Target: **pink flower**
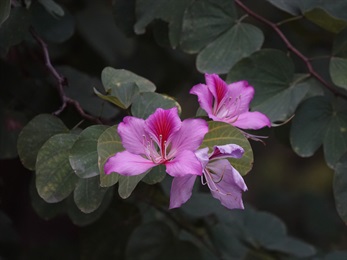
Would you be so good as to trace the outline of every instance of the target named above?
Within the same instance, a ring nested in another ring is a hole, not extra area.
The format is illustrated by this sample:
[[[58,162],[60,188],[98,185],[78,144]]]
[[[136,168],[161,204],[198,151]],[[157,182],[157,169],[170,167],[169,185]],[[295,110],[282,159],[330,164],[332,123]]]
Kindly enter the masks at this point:
[[[271,123],[267,116],[259,112],[249,112],[249,105],[254,95],[254,88],[247,83],[247,81],[240,81],[232,83],[228,85],[216,74],[205,74],[206,85],[202,84],[195,85],[189,92],[198,96],[198,100],[202,109],[204,109],[212,120],[217,121],[225,122],[242,129],[259,129],[265,126],[271,127]]]
[[[118,127],[118,132],[121,138],[125,151],[119,152],[109,158],[105,164],[104,168],[106,175],[115,172],[127,176],[138,175],[147,171],[153,167],[162,164],[166,165],[166,172],[172,176],[198,175],[202,175],[202,167],[194,152],[196,151],[201,144],[205,134],[209,131],[206,121],[199,119],[186,119],[182,123],[178,115],[177,107],[166,110],[159,108],[145,120],[130,116],[125,117]]]
[[[202,184],[207,184],[211,192],[212,196],[220,201],[222,205],[230,209],[237,209],[235,208],[243,209],[244,207],[242,199],[242,192],[247,190],[247,187],[242,177],[239,173],[229,162],[226,158],[241,158],[244,152],[244,150],[239,146],[235,144],[227,144],[229,145],[215,146],[212,154],[208,155],[208,148],[204,148],[197,151],[196,154],[200,161],[203,167],[203,174],[201,177]],[[172,184],[170,198],[170,208],[175,208],[179,207],[191,197],[196,175],[187,175],[182,177],[174,177]]]

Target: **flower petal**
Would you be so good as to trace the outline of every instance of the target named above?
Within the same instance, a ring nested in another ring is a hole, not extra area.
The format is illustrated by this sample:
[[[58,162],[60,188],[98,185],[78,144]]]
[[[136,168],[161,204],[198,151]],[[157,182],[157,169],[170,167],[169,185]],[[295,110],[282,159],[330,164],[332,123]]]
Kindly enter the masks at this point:
[[[242,157],[244,152],[243,148],[241,146],[234,144],[229,144],[225,145],[219,146],[214,146],[213,151],[213,152],[210,156],[210,160],[214,159],[229,158],[235,158],[237,159]]]
[[[144,127],[145,129],[145,121],[142,119],[130,116],[128,116],[123,119],[123,122],[118,125],[118,134],[120,135],[122,142],[123,147],[128,151],[135,154],[145,154],[144,138],[145,134]]]
[[[175,133],[172,138],[171,145],[171,149],[169,153],[169,157],[173,156],[180,151],[185,150],[195,151],[201,144],[205,135],[208,131],[208,125],[206,121],[202,119],[185,119],[182,123],[180,130]]]
[[[179,177],[175,177],[172,182],[171,190],[170,195],[170,204],[169,209],[181,207],[180,206],[183,204],[188,201],[192,194],[192,190],[197,176],[195,175],[186,175],[188,176]]]
[[[176,155],[176,157],[171,161],[169,161],[165,163],[166,167],[166,172],[170,175],[174,177],[181,177],[187,175],[202,175],[202,166],[200,162],[195,155],[194,152],[188,150],[184,150]]]
[[[200,149],[195,152],[195,154],[198,159],[202,165],[202,168],[205,168],[209,161],[209,157],[208,152],[209,148],[207,147]]]
[[[205,74],[205,77],[206,83],[209,89],[216,100],[218,106],[226,96],[228,92],[228,87],[226,83],[216,74]]]
[[[208,87],[204,84],[198,84],[194,86],[193,86],[189,93],[192,94],[197,95],[200,106],[203,110],[205,110],[208,115],[212,114],[213,99],[214,99],[212,94]]]
[[[251,129],[256,130],[262,128],[266,126],[271,127],[271,123],[268,117],[265,115],[259,112],[255,111],[256,112],[248,112],[240,114],[235,122],[231,123],[234,126],[238,127],[242,129]]]
[[[170,142],[173,134],[178,131],[181,127],[181,121],[178,115],[177,107],[165,110],[160,108],[156,109],[156,111],[146,119],[146,130],[150,136],[154,139],[154,141],[158,144],[165,141]]]
[[[255,91],[253,87],[249,85],[247,81],[237,81],[239,82],[235,82],[228,85],[229,93],[228,91],[228,96],[232,98],[232,102],[230,103],[234,103],[237,108],[238,114],[244,113],[249,111],[250,103],[254,96]]]
[[[209,163],[207,167],[214,173],[210,180],[209,186],[211,190],[212,196],[221,201],[222,205],[230,209],[239,208],[243,209],[242,192],[247,190],[247,187],[242,177],[236,169],[232,167],[228,160],[223,159],[215,161]]]
[[[124,152],[119,152],[114,155],[107,160],[104,166],[104,170],[106,174],[109,174],[113,172],[126,176],[130,176],[142,174],[144,172],[157,165],[151,161],[144,158],[142,156],[130,153],[127,151],[122,151]]]

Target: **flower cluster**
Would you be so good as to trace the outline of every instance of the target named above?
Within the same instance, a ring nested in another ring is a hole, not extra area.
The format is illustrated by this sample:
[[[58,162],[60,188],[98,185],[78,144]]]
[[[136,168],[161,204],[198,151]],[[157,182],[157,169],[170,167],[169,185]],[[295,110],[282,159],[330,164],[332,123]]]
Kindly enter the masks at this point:
[[[125,150],[117,153],[108,159],[104,167],[105,173],[109,174],[113,172],[127,176],[132,176],[141,174],[160,164],[165,165],[167,173],[173,177],[170,198],[170,208],[178,208],[191,197],[194,184],[197,176],[200,176],[202,183],[208,185],[213,197],[219,199],[224,206],[230,209],[239,208],[244,208],[242,200],[242,192],[246,191],[247,187],[241,175],[230,163],[226,158],[241,158],[244,152],[243,148],[235,144],[227,144],[213,147],[213,151],[209,154],[209,147],[199,149],[208,130],[208,125],[204,119],[188,119],[181,121],[178,114],[177,108],[165,109],[159,108],[145,120],[131,116],[126,116],[117,128]],[[198,84],[191,89],[190,93],[197,95],[201,108],[205,110],[212,120],[225,122],[243,129],[257,129],[270,125],[270,120],[264,115],[259,112],[249,112],[249,105],[254,95],[254,88],[245,81],[236,82],[228,85],[215,74],[210,75],[206,74],[206,84]]]

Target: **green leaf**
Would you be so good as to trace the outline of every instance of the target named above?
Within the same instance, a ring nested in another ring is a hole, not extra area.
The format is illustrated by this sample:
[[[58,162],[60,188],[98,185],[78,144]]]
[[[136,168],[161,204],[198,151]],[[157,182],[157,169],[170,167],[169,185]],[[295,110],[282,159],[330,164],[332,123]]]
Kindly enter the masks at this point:
[[[79,135],[71,134],[57,134],[47,140],[38,152],[36,166],[36,186],[39,194],[46,202],[53,203],[61,201],[69,196],[69,195],[74,189],[78,180],[78,179],[70,165],[69,160],[69,150],[77,139]]]
[[[75,24],[73,16],[67,11],[64,16],[53,16],[45,10],[43,6],[38,3],[34,3],[30,8],[31,13],[33,18],[32,19],[32,25],[41,37],[46,41],[54,43],[62,43],[66,41],[74,35],[75,29]]]
[[[0,55],[4,57],[7,53],[10,47],[18,44],[23,41],[27,34],[28,34],[28,30],[31,23],[31,16],[27,9],[21,7],[17,7],[12,9],[10,15],[6,21],[4,21],[0,28]]]
[[[114,188],[109,188],[103,198],[101,204],[97,209],[92,212],[87,214],[82,212],[76,205],[75,201],[73,196],[69,196],[66,202],[67,206],[67,211],[68,215],[73,223],[78,226],[86,226],[98,220],[105,212],[109,207],[113,197],[114,192]]]
[[[89,178],[85,179],[79,179],[77,183],[76,187],[74,191],[74,200],[77,206],[82,212],[87,214],[92,212],[98,209],[102,202],[105,194],[109,188],[100,187],[100,178],[97,176]]]
[[[299,258],[306,258],[314,255],[316,252],[315,248],[309,244],[306,243],[294,238],[290,237],[286,237],[274,242],[276,243],[268,244],[266,247],[268,250],[280,252],[284,254],[290,255]]]
[[[294,112],[299,103],[305,98],[310,88],[316,84],[314,80],[306,80],[307,75],[295,75],[293,62],[286,54],[280,51],[271,49],[267,49],[256,52],[249,57],[244,59],[239,62],[232,68],[227,77],[227,82],[233,82],[243,80],[247,80],[255,89],[255,95],[252,104],[252,110],[261,112],[265,114],[270,118],[272,122],[277,121],[284,121],[290,117]]]
[[[40,197],[37,191],[35,181],[35,176],[33,176],[29,187],[29,191],[31,202],[31,204],[33,208],[40,218],[44,219],[45,220],[49,220],[53,218],[66,212],[66,205],[65,200],[55,203],[48,203]]]
[[[54,135],[61,133],[68,132],[68,129],[60,119],[52,115],[46,114],[41,114],[32,119],[22,130],[20,134],[19,134],[17,146],[19,156],[22,163],[25,167],[31,170],[35,170],[36,159],[40,148],[48,139]]]
[[[106,67],[102,72],[101,78],[104,88],[109,96],[115,97],[108,100],[121,107],[124,109],[128,108],[132,103],[133,99],[140,93],[145,92],[153,92],[156,88],[154,84],[146,79],[139,76],[129,71],[121,69],[115,69],[110,67]],[[96,93],[101,97],[105,99],[100,93]]]
[[[199,1],[195,1],[189,6],[185,12],[183,20],[183,25],[181,41],[181,48],[188,53],[197,53],[207,45],[229,30],[235,23],[237,18],[236,8],[235,7],[233,1],[215,0],[203,0]]]
[[[242,23],[237,23],[237,24],[224,33],[211,43],[198,54],[196,64],[197,62],[197,67],[200,72],[223,74],[227,73],[234,64],[243,58],[248,56],[261,48],[264,38],[262,31],[253,25]]]
[[[326,30],[335,33],[337,33],[344,29],[347,25],[347,21],[342,19],[336,18],[330,14],[325,10],[321,8],[314,8],[304,13],[304,16],[309,20],[313,22],[321,27]]]
[[[189,242],[185,242],[177,240],[174,235],[169,226],[168,226],[162,222],[153,222],[151,223],[139,226],[132,234],[129,240],[128,246],[126,250],[126,259],[133,260],[162,260],[160,259],[174,260],[178,259],[182,260],[201,259],[199,252],[195,245]]]
[[[301,14],[301,10],[300,9],[302,1],[300,0],[280,0],[282,1],[274,0],[266,0],[269,2],[273,5],[280,9],[289,13],[295,16]]]
[[[9,17],[11,9],[11,0],[3,0],[2,2],[1,0],[0,7],[0,27],[2,23]]]
[[[143,34],[147,25],[156,19],[160,19],[169,23],[169,36],[171,45],[174,49],[179,43],[182,27],[182,23],[184,12],[189,5],[194,0],[137,0],[136,3],[136,15],[137,21],[135,25],[134,24],[134,29],[137,34]]]
[[[151,185],[161,182],[165,178],[166,174],[166,167],[163,165],[158,165],[150,170],[145,176],[142,180],[144,182]]]
[[[139,182],[146,176],[147,172],[142,174],[134,176],[127,176],[119,175],[119,183],[118,192],[121,198],[125,199],[129,197]]]
[[[347,77],[345,71],[346,73],[347,65],[347,29],[341,31],[336,37],[334,41],[332,53],[332,56],[330,60],[329,71],[330,71],[330,75],[334,84],[345,89],[347,89]]]
[[[100,175],[98,164],[97,144],[99,136],[109,127],[102,125],[93,125],[83,130],[74,144],[71,149],[69,158],[70,164],[78,177],[83,178],[88,178]]]
[[[98,165],[100,172],[100,185],[103,187],[108,187],[112,186],[117,183],[120,175],[116,173],[112,173],[107,176],[104,172],[104,165],[108,158],[112,156],[116,153],[124,150],[119,136],[117,132],[117,126],[112,126],[103,132],[100,136],[98,140],[97,146],[98,158]]]
[[[347,153],[345,153],[336,164],[334,178],[333,183],[333,187],[335,202],[337,210],[338,213],[346,225],[347,223],[347,170]]]
[[[199,148],[209,147],[210,153],[215,145],[236,144],[240,145],[245,151],[243,157],[239,159],[232,159],[234,158],[229,159],[234,168],[238,170],[241,175],[245,175],[252,169],[253,163],[253,151],[248,140],[237,128],[223,122],[219,122],[209,121],[208,124],[209,128],[209,132],[205,136],[203,142]]]
[[[159,108],[168,109],[176,106],[178,109],[179,113],[181,113],[181,108],[179,104],[175,99],[165,95],[157,93],[151,92],[144,92],[146,93],[142,93],[136,97],[131,108],[131,112],[134,116],[145,119],[150,115],[155,112],[156,109]]]
[[[53,16],[64,16],[64,11],[61,6],[56,3],[55,1],[51,0],[38,0],[38,2],[42,4],[49,13]]]
[[[325,158],[329,167],[333,168],[339,159],[347,150],[347,102],[343,100],[337,99],[330,100],[326,97],[314,97],[305,101],[298,109],[296,115],[293,120],[290,135],[290,139],[293,150],[299,155],[303,157],[307,157],[312,156],[322,143],[323,145]]]

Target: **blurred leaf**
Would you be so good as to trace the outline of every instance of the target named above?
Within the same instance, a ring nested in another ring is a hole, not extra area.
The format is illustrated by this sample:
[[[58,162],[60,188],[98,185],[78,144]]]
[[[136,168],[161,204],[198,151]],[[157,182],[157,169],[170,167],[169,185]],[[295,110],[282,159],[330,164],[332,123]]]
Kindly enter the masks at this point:
[[[40,36],[46,41],[54,43],[62,43],[66,41],[71,38],[74,33],[75,29],[75,24],[73,16],[67,11],[64,16],[64,11],[61,7],[63,14],[58,16],[54,15],[50,12],[48,13],[43,6],[35,2],[30,8],[31,13],[32,17],[32,24]]]
[[[65,200],[55,203],[49,203],[47,202],[39,196],[36,186],[35,181],[35,177],[33,177],[31,183],[30,182],[29,192],[31,200],[31,204],[33,208],[40,218],[44,219],[45,220],[49,220],[57,216],[66,212],[66,202]]]
[[[124,150],[119,136],[117,130],[117,126],[112,126],[103,132],[100,136],[98,140],[97,146],[98,158],[98,165],[100,172],[100,185],[103,187],[108,187],[112,186],[117,183],[120,175],[115,173],[108,174],[107,176],[104,172],[104,165],[108,158],[112,156],[116,153]]]
[[[272,49],[266,49],[257,52],[247,58],[243,59],[232,68],[227,77],[227,82],[233,82],[243,80],[247,80],[255,89],[255,95],[252,104],[252,110],[261,112],[265,114],[270,118],[272,122],[277,121],[284,121],[290,117],[294,112],[299,103],[304,99],[311,86],[316,83],[312,80],[305,80],[307,75],[300,76],[294,75],[294,66],[292,60],[284,53],[280,51]]]
[[[318,25],[324,29],[334,33],[338,33],[339,32],[347,26],[347,21],[335,17],[328,13],[323,9],[319,8],[314,8],[304,13],[304,16],[309,20],[313,22]]]
[[[304,101],[302,105],[299,107],[293,120],[290,135],[290,139],[293,150],[300,156],[305,157],[312,156],[322,143],[323,145],[325,158],[329,167],[334,168],[336,163],[339,159],[347,150],[347,102],[340,99],[335,99],[331,101],[325,97],[314,97]]]
[[[118,178],[119,183],[118,192],[121,198],[125,199],[129,197],[139,182],[144,178],[147,173],[147,172],[142,174],[134,176],[127,176],[119,175],[119,180]]]
[[[57,134],[47,140],[38,152],[36,166],[36,185],[39,195],[46,201],[50,203],[58,202],[68,197],[75,187],[78,179],[70,165],[69,160],[69,151],[78,137],[78,135],[72,134]]]
[[[264,36],[261,30],[252,25],[243,23],[238,23],[224,33],[215,40],[209,44],[198,54],[196,64],[197,62],[197,69],[201,72],[223,74],[227,73],[234,64],[243,58],[248,56],[254,52],[260,49],[264,40]]]
[[[68,132],[68,129],[60,119],[52,115],[46,114],[41,114],[32,119],[22,130],[20,134],[19,134],[17,146],[19,156],[22,163],[25,167],[31,170],[35,170],[36,159],[40,148],[48,139],[54,135],[61,133]]]
[[[96,78],[91,77],[87,74],[68,66],[61,66],[56,68],[63,76],[67,78],[68,86],[65,90],[66,95],[73,99],[77,100],[80,104],[84,110],[93,115],[108,118],[114,117],[119,111],[119,110],[107,102],[102,101],[95,95],[93,91],[93,87],[100,90],[102,85],[100,81]]]
[[[137,20],[135,26],[134,24],[134,29],[137,34],[143,34],[147,25],[156,19],[161,19],[169,23],[169,36],[171,45],[174,49],[179,43],[182,27],[182,21],[184,12],[189,5],[194,0],[137,0],[136,3],[136,16]]]
[[[347,257],[347,252],[345,251],[334,251],[329,253],[324,256],[323,260],[339,260],[346,259]]]
[[[2,23],[9,17],[11,9],[11,0],[4,0],[0,2],[0,27]]]
[[[0,159],[8,159],[17,157],[17,142],[18,136],[23,127],[26,122],[25,116],[21,113],[13,111],[5,110],[0,107]]]
[[[130,37],[135,35],[134,30],[134,26],[136,21],[135,12],[135,7],[136,1],[134,0],[114,0],[113,2],[112,0],[113,8],[113,16],[115,21],[117,25],[122,31],[126,36]]]
[[[161,182],[165,177],[166,175],[166,167],[163,165],[158,165],[150,170],[145,176],[142,180],[144,182],[151,185]]]
[[[234,5],[233,1],[215,0],[202,0],[200,1],[195,1],[186,9],[183,19],[183,25],[181,41],[181,48],[188,53],[197,53],[207,45],[228,31],[235,24],[237,17],[236,9]]]
[[[133,99],[137,96],[139,92],[150,92],[155,91],[156,88],[153,83],[152,83],[146,79],[139,76],[129,71],[123,70],[122,69],[118,70],[110,67],[106,67],[102,72],[101,78],[104,88],[109,95],[113,97],[110,101],[124,109],[128,108],[132,103]]]
[[[253,163],[253,151],[248,140],[237,128],[223,122],[219,122],[209,121],[208,124],[209,128],[209,132],[205,136],[203,142],[199,148],[209,147],[209,152],[212,152],[213,147],[217,145],[233,144],[237,144],[241,146],[245,151],[243,157],[239,159],[228,159],[231,163],[233,167],[237,169],[241,175],[245,175],[252,169]]]
[[[51,0],[38,0],[38,2],[42,4],[49,13],[53,16],[57,15],[58,16],[64,16],[64,11],[61,6],[56,3],[55,1]]]
[[[347,64],[347,29],[346,29],[342,31],[335,37],[332,52],[332,56],[330,60],[330,64],[329,68],[330,72],[330,75],[334,84],[345,89],[347,89],[347,78],[346,74]]]
[[[98,164],[97,144],[99,136],[109,127],[102,125],[93,125],[83,130],[74,144],[71,149],[69,158],[70,164],[73,169],[77,175],[81,178],[88,178],[100,175]]]
[[[4,57],[7,53],[10,47],[18,44],[23,41],[28,32],[31,22],[31,15],[26,9],[21,7],[17,7],[12,9],[10,15],[6,21],[4,21],[0,28],[0,55]]]
[[[104,188],[100,187],[100,178],[97,176],[85,179],[79,179],[77,183],[76,187],[74,191],[74,200],[77,206],[82,212],[87,214],[92,212],[98,209],[102,202],[105,194],[109,188]]]
[[[179,113],[181,113],[181,108],[179,104],[175,99],[165,95],[153,92],[146,92],[138,95],[134,100],[131,110],[132,115],[141,118],[145,119],[150,115],[155,112],[156,109],[159,108],[168,109],[176,106],[178,109]]]
[[[131,235],[126,252],[127,259],[132,260],[159,260],[163,259],[170,260],[174,260],[178,259],[182,260],[201,259],[198,250],[193,243],[187,242],[179,241],[168,226],[162,222],[155,222],[139,226]]]
[[[335,201],[336,206],[337,210],[338,213],[346,225],[347,223],[347,153],[345,153],[336,164],[334,177],[333,186]]]
[[[73,196],[69,196],[66,202],[67,202],[67,211],[68,215],[73,223],[78,226],[86,226],[98,220],[105,212],[108,209],[113,197],[114,192],[114,188],[109,188],[106,192],[102,200],[101,204],[97,209],[90,213],[86,214],[84,213],[77,207],[75,202]]]
[[[273,5],[280,9],[289,13],[295,16],[301,14],[300,6],[302,1],[300,0],[280,0],[282,1],[274,0],[266,0],[269,2]]]

